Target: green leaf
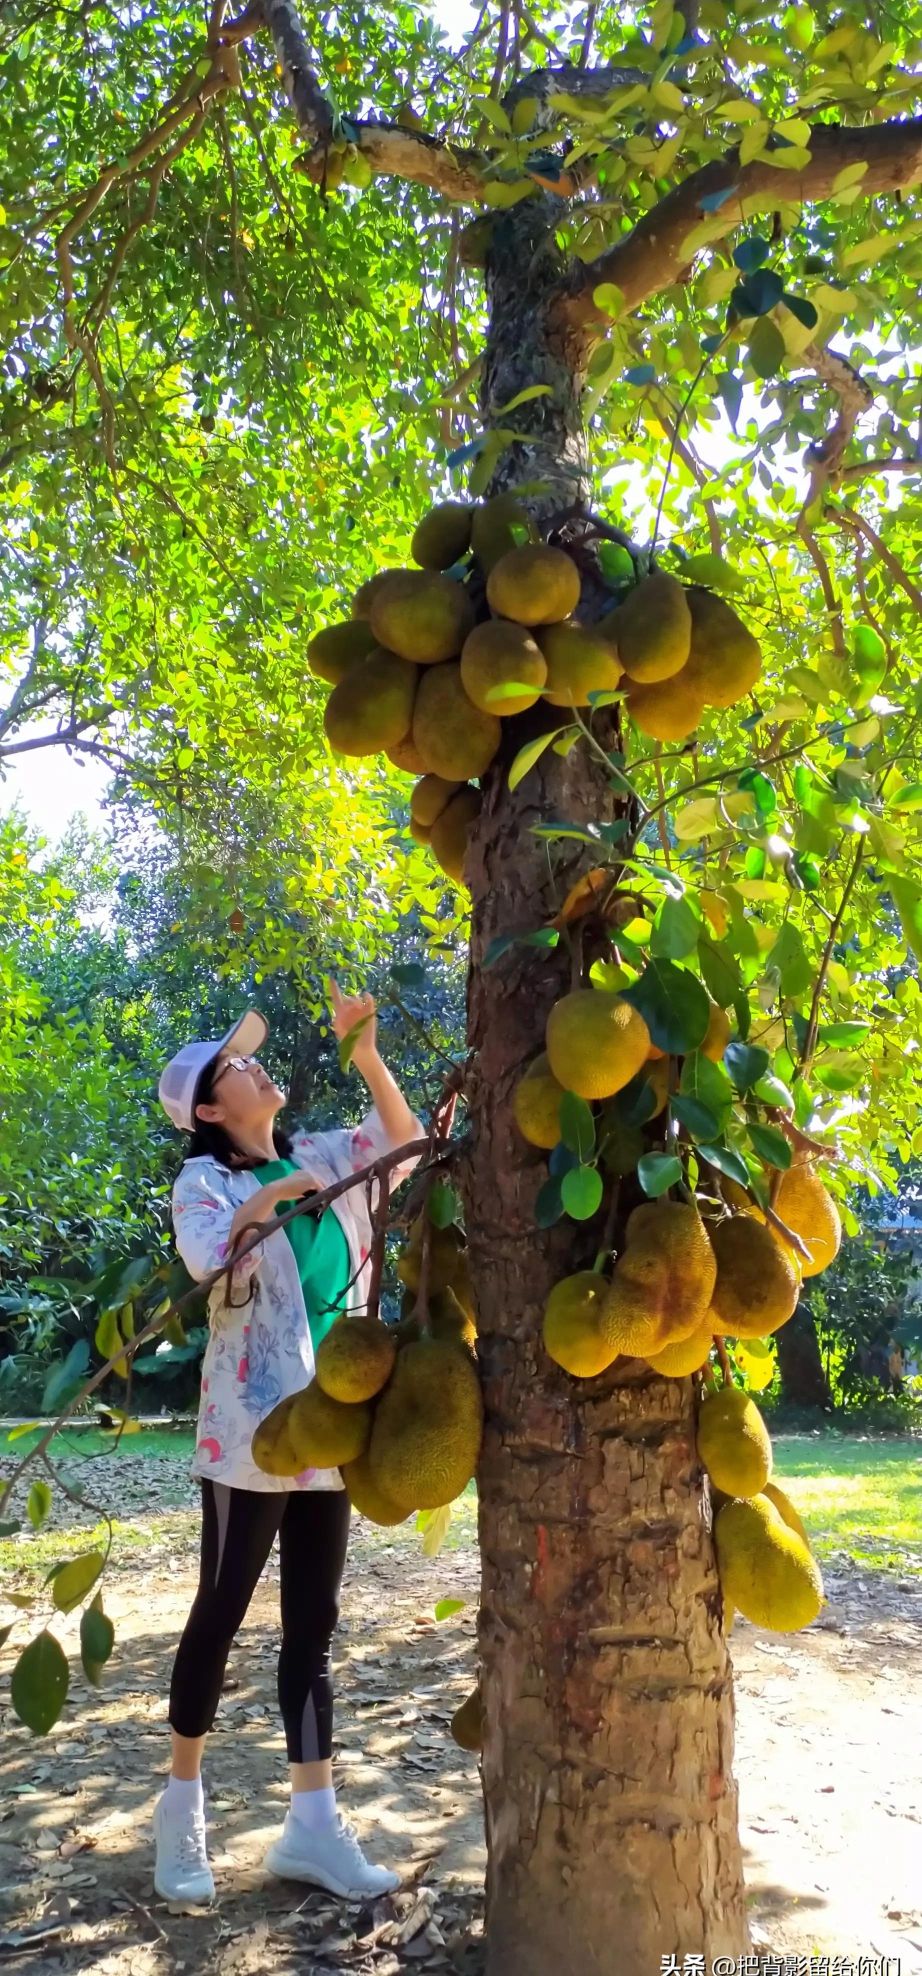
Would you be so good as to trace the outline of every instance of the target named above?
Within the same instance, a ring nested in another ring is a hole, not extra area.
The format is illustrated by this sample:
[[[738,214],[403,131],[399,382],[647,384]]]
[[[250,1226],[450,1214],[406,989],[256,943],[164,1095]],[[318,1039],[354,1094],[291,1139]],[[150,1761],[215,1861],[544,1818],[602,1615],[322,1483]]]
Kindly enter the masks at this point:
[[[723,1008],[729,1007],[742,989],[742,979],[738,960],[726,942],[714,940],[706,933],[701,933],[698,942],[698,958],[704,983],[713,1000]]]
[[[753,1095],[764,1104],[791,1111],[794,1107],[794,1097],[788,1086],[777,1076],[769,1074],[759,1080],[753,1088]]]
[[[768,965],[778,970],[781,995],[784,1000],[797,999],[806,994],[812,985],[813,971],[805,950],[801,932],[788,920],[782,927],[777,939],[768,956]]]
[[[678,1094],[670,1097],[670,1111],[686,1129],[694,1139],[710,1141],[720,1136],[721,1121],[715,1112],[695,1098]]]
[[[868,1022],[852,1021],[843,1021],[818,1025],[817,1042],[837,1046],[861,1040],[870,1033],[871,1026]]]
[[[46,1520],[51,1508],[52,1500],[52,1491],[50,1485],[44,1479],[37,1479],[30,1487],[26,1505],[28,1518],[34,1529],[38,1530]]]
[[[682,1162],[675,1154],[649,1153],[642,1156],[638,1163],[637,1176],[644,1191],[650,1198],[658,1198],[682,1179]]]
[[[769,1125],[752,1123],[749,1127],[749,1138],[760,1160],[765,1164],[785,1172],[790,1167],[792,1160],[792,1150],[789,1142],[781,1131]]]
[[[46,1379],[42,1399],[43,1412],[54,1414],[70,1400],[80,1387],[88,1368],[90,1357],[90,1346],[87,1338],[80,1338],[75,1342],[64,1361],[52,1367]]]
[[[724,1128],[734,1103],[734,1088],[727,1072],[722,1066],[696,1050],[685,1057],[680,1080],[680,1093],[704,1106],[716,1116],[720,1122],[717,1137]]]
[[[467,1600],[451,1597],[445,1597],[436,1602],[434,1609],[434,1617],[436,1621],[441,1622],[453,1616],[458,1612],[466,1608]]]
[[[922,961],[922,887],[913,880],[888,875],[887,884],[899,917],[907,946],[917,959]]]
[[[459,1197],[454,1187],[443,1181],[436,1181],[429,1190],[427,1197],[427,1217],[434,1227],[443,1229],[458,1221],[461,1209]]]
[[[117,1313],[113,1308],[102,1312],[95,1327],[94,1342],[96,1349],[104,1361],[108,1361],[119,1349],[123,1342],[119,1326]]]
[[[81,1616],[80,1631],[80,1643],[81,1659],[85,1675],[92,1685],[98,1685],[102,1669],[112,1654],[114,1642],[114,1626],[103,1610],[100,1596],[97,1595]]]
[[[432,1511],[423,1534],[421,1549],[424,1556],[431,1558],[437,1555],[443,1547],[452,1519],[452,1505],[448,1503]]]
[[[11,1699],[15,1715],[36,1734],[47,1734],[59,1718],[67,1697],[69,1682],[69,1670],[66,1657],[58,1641],[46,1630],[39,1634],[21,1653],[12,1672],[11,1683]]]
[[[784,337],[778,326],[769,315],[760,315],[755,323],[748,340],[748,351],[751,364],[757,375],[765,380],[775,376],[781,368],[787,354]]]
[[[636,1008],[646,1021],[653,1043],[668,1054],[681,1054],[697,1048],[706,1034],[710,1017],[710,1005],[706,990],[694,975],[667,959],[657,957],[650,959],[638,981],[623,991],[624,998]]]
[[[629,551],[620,544],[609,541],[602,541],[598,548],[598,558],[600,570],[605,583],[614,588],[620,588],[623,584],[633,583],[635,576],[634,562]]]
[[[517,753],[508,772],[508,785],[510,790],[515,790],[546,749],[562,731],[557,729],[536,737],[524,745]]]
[[[360,1018],[339,1041],[338,1050],[339,1068],[344,1072],[349,1069],[355,1049],[363,1033],[375,1018],[370,1014]]]
[[[740,1155],[725,1145],[715,1143],[709,1145],[699,1144],[697,1148],[699,1156],[730,1178],[745,1186],[749,1187],[749,1174],[745,1162]]]
[[[66,1613],[73,1609],[84,1600],[104,1569],[105,1561],[103,1554],[97,1551],[90,1551],[74,1557],[56,1568],[53,1575],[52,1592],[53,1601],[57,1609]]]
[[[563,1208],[572,1220],[582,1221],[590,1219],[597,1211],[601,1204],[603,1195],[603,1182],[595,1166],[581,1165],[572,1169],[563,1176],[560,1186]]]
[[[564,1211],[561,1187],[561,1178],[553,1175],[543,1183],[536,1196],[534,1212],[536,1224],[540,1228],[549,1228],[561,1219]]]
[[[559,944],[560,934],[556,928],[541,927],[522,934],[517,934],[498,936],[491,941],[486,951],[483,963],[484,968],[490,968],[505,954],[517,946],[525,946],[551,950]]]
[[[566,1091],[559,1106],[560,1134],[563,1142],[583,1163],[591,1160],[596,1148],[596,1129],[595,1122],[589,1103],[572,1092]]]
[[[663,901],[655,918],[650,943],[650,954],[676,960],[684,958],[696,950],[701,929],[701,921],[686,897],[674,898],[668,895]]]
[[[701,553],[688,558],[682,563],[681,576],[684,582],[701,585],[719,591],[725,591],[731,594],[740,592],[746,588],[745,578],[720,556],[712,553]]]
[[[893,796],[888,799],[888,808],[901,812],[914,812],[922,809],[922,782],[911,782],[904,785]]]
[[[759,1082],[769,1069],[771,1060],[769,1052],[761,1047],[737,1041],[731,1041],[724,1053],[724,1063],[734,1084],[743,1093]]]

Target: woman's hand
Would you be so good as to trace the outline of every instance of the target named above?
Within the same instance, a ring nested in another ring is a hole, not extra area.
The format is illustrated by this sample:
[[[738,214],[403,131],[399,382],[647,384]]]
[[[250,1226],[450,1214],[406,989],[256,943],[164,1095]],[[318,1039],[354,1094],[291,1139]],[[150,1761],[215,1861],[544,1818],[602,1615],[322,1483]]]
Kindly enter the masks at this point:
[[[271,1220],[278,1206],[302,1198],[307,1194],[318,1191],[319,1183],[310,1173],[300,1170],[263,1186],[236,1208],[231,1224],[229,1239],[231,1249],[235,1248],[241,1239],[247,1240],[254,1232],[252,1224],[262,1224]]]
[[[355,1041],[351,1059],[361,1074],[365,1074],[369,1065],[377,1058],[376,1004],[369,992],[345,998],[334,978],[330,976],[328,983],[334,1033],[340,1042],[359,1024],[363,1025]]]

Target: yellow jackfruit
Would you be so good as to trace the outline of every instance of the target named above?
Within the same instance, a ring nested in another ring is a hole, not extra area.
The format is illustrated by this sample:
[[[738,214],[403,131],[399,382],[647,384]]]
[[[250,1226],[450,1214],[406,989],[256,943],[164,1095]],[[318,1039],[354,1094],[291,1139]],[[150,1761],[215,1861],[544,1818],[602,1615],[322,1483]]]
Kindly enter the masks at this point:
[[[369,618],[372,602],[389,579],[395,576],[402,576],[414,573],[405,568],[390,567],[377,572],[360,586],[353,598],[352,616]]]
[[[651,1088],[655,1102],[655,1109],[649,1112],[646,1122],[661,1115],[667,1103],[671,1086],[671,1074],[669,1061],[667,1056],[659,1059],[647,1060],[643,1066],[641,1074],[645,1083]]]
[[[437,862],[445,874],[460,884],[464,884],[464,868],[470,830],[482,807],[482,799],[479,791],[469,786],[463,786],[432,824],[429,833],[430,847]]]
[[[526,508],[513,494],[502,494],[493,497],[475,509],[472,526],[471,541],[472,550],[484,573],[488,574],[501,557],[521,543],[537,542],[538,536],[536,528]]]
[[[380,587],[372,601],[369,614],[372,627],[379,643],[408,662],[426,666],[454,658],[460,651],[474,620],[473,606],[467,590],[453,579],[438,572],[419,570],[395,575]]]
[[[416,776],[422,776],[425,772],[424,765],[414,745],[411,731],[400,742],[384,751],[390,761],[402,772]]]
[[[513,1112],[518,1129],[528,1143],[547,1150],[556,1145],[560,1138],[560,1104],[564,1094],[563,1088],[551,1071],[547,1054],[543,1052],[527,1069],[516,1085],[513,1095]]]
[[[473,508],[467,504],[449,501],[434,506],[420,521],[412,537],[411,552],[415,562],[425,569],[441,571],[449,568],[461,559],[470,547]]]
[[[684,670],[662,683],[635,688],[627,693],[626,704],[631,718],[642,733],[661,742],[677,742],[686,739],[698,726],[704,712],[704,702],[695,683],[687,679]]]
[[[721,1331],[736,1338],[764,1337],[778,1330],[793,1314],[799,1295],[799,1275],[788,1249],[749,1213],[729,1216],[714,1229],[711,1239],[717,1261],[717,1278],[713,1301]]]
[[[448,782],[435,775],[424,775],[414,788],[410,798],[410,815],[413,820],[429,829],[463,785],[458,782]]]
[[[579,1377],[594,1377],[610,1365],[616,1355],[601,1328],[601,1319],[609,1286],[600,1273],[581,1271],[564,1279],[554,1286],[548,1298],[543,1319],[543,1340],[549,1356],[569,1374]]]
[[[813,1167],[807,1162],[797,1162],[783,1173],[774,1200],[774,1208],[781,1221],[800,1237],[810,1251],[810,1260],[801,1257],[803,1277],[813,1277],[825,1270],[838,1254],[842,1238],[842,1224],[837,1206]]]
[[[690,654],[692,624],[686,590],[677,578],[664,572],[656,572],[641,580],[631,591],[608,621],[615,628],[621,664],[629,679],[637,684],[648,685],[668,680],[685,666]]]
[[[604,637],[598,627],[567,623],[555,623],[538,629],[537,640],[547,664],[547,678],[543,697],[550,705],[568,708],[588,705],[590,693],[608,691],[617,686],[622,674],[622,666],[614,643]]]
[[[731,1037],[731,1026],[726,1011],[711,999],[708,1027],[703,1040],[698,1047],[701,1053],[717,1063],[721,1061]]]
[[[484,1737],[484,1713],[481,1693],[478,1686],[466,1699],[453,1714],[449,1730],[456,1744],[467,1752],[476,1753],[482,1749]]]
[[[626,1247],[615,1268],[601,1317],[601,1328],[614,1352],[648,1359],[700,1328],[710,1308],[716,1272],[712,1248],[697,1210],[689,1204],[661,1200],[643,1204],[630,1215],[626,1230]]]
[[[776,1484],[770,1481],[765,1483],[762,1494],[768,1497],[786,1525],[797,1533],[809,1549],[809,1537],[805,1526],[789,1496]]]
[[[482,1402],[478,1376],[468,1353],[445,1341],[427,1337],[400,1349],[390,1384],[377,1402],[369,1450],[369,1474],[393,1501],[412,1509],[436,1508],[454,1500],[473,1475],[479,1455],[482,1426]]]
[[[422,845],[428,846],[431,833],[430,827],[422,825],[415,819],[411,817],[409,821],[409,832],[414,841]]]
[[[709,1355],[716,1327],[713,1315],[709,1310],[703,1321],[688,1337],[670,1345],[648,1359],[651,1368],[662,1376],[673,1377],[688,1376],[703,1366]]]
[[[367,618],[353,618],[324,628],[311,639],[307,649],[308,662],[313,674],[335,686],[356,665],[369,655],[375,646],[376,642]]]
[[[645,1142],[640,1127],[624,1118],[614,1104],[602,1107],[598,1137],[600,1160],[605,1171],[615,1177],[621,1177],[634,1172],[645,1149]]]
[[[370,1471],[368,1457],[366,1453],[353,1461],[343,1465],[341,1471],[344,1484],[352,1506],[371,1521],[383,1527],[389,1527],[404,1521],[409,1513],[404,1507],[393,1502],[380,1487]]]
[[[713,1484],[728,1497],[753,1497],[765,1488],[772,1471],[771,1442],[761,1413],[749,1396],[736,1386],[727,1385],[705,1397],[700,1407],[697,1432],[698,1455]]]
[[[770,1500],[763,1495],[751,1500],[730,1502],[720,1509],[715,1522],[715,1539],[720,1580],[724,1595],[752,1624],[787,1633],[809,1625],[820,1613],[824,1600],[822,1580],[818,1566],[800,1536],[785,1523]]]
[[[761,671],[761,652],[759,644],[734,611],[722,598],[694,586],[686,592],[691,618],[691,644],[687,667],[688,679],[697,687],[707,707],[728,708],[741,700],[755,685]]]
[[[391,653],[376,648],[370,656],[352,669],[332,691],[324,711],[324,726],[331,746],[336,752],[350,756],[372,755],[393,746],[405,736],[412,720],[418,675],[415,669]]]
[[[392,1329],[368,1313],[349,1313],[338,1318],[321,1342],[316,1353],[316,1378],[323,1391],[334,1399],[346,1403],[357,1403],[371,1399],[384,1387],[391,1373],[396,1355],[396,1343]]]
[[[427,670],[420,679],[413,721],[413,739],[428,772],[459,783],[474,780],[484,774],[497,751],[501,737],[501,722],[497,716],[474,707],[465,692],[459,664],[445,664]]]
[[[474,705],[501,718],[512,716],[535,704],[539,698],[547,676],[547,665],[542,652],[525,627],[507,620],[493,619],[476,626],[465,642],[461,656],[461,677],[466,692]],[[490,698],[498,689],[519,686],[522,691],[496,699]]]
[[[499,616],[530,626],[550,624],[570,616],[578,604],[581,586],[579,572],[571,558],[559,549],[538,545],[511,549],[491,569],[487,582],[487,599],[492,611]]]
[[[612,991],[578,988],[560,999],[551,1010],[547,1023],[546,1046],[552,1072],[564,1088],[590,1100],[612,1096],[629,1082],[646,1060],[650,1039],[646,1024],[634,1007]]]
[[[258,1426],[251,1442],[254,1464],[267,1473],[275,1475],[298,1475],[308,1468],[333,1468],[357,1458],[367,1446],[371,1429],[372,1410],[368,1404],[346,1404],[327,1395],[315,1380],[290,1399],[283,1400]]]

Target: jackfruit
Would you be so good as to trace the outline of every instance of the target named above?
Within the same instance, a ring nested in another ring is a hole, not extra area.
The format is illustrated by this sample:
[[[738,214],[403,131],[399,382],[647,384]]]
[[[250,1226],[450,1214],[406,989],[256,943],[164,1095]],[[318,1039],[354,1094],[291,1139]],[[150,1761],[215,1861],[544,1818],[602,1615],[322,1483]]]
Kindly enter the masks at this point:
[[[478,1686],[466,1699],[453,1714],[449,1730],[456,1744],[467,1752],[476,1753],[482,1749],[484,1737],[484,1713],[481,1693]]]
[[[370,656],[354,667],[331,692],[324,713],[324,727],[331,746],[336,752],[350,756],[372,755],[393,746],[405,736],[412,720],[418,675],[415,669],[391,653],[376,648]]]
[[[703,1040],[698,1047],[703,1055],[716,1062],[721,1062],[731,1036],[731,1026],[726,1011],[711,999],[708,1027]]]
[[[420,824],[412,816],[409,820],[409,831],[412,838],[418,843],[428,847],[431,834],[430,828]]]
[[[369,1470],[369,1454],[365,1453],[353,1461],[342,1465],[341,1474],[350,1502],[354,1508],[374,1523],[384,1527],[390,1527],[404,1521],[409,1513],[406,1509],[392,1501],[380,1487]]]
[[[478,1377],[469,1355],[450,1342],[425,1337],[400,1349],[391,1382],[377,1403],[369,1450],[369,1474],[392,1500],[411,1509],[436,1508],[454,1500],[472,1477],[479,1455],[482,1427],[482,1401]]]
[[[493,619],[476,626],[465,642],[461,656],[461,679],[469,698],[476,707],[503,718],[523,711],[538,701],[547,676],[547,665],[542,652],[525,627],[502,619]],[[515,685],[523,691],[493,701],[490,696],[499,689]]]
[[[253,1462],[265,1472],[276,1475],[298,1475],[309,1467],[325,1469],[337,1467],[358,1457],[367,1446],[371,1430],[372,1410],[368,1404],[346,1404],[327,1395],[315,1380],[289,1400],[283,1400],[258,1426],[252,1440]]]
[[[476,779],[485,773],[500,744],[502,724],[497,716],[474,707],[465,692],[459,664],[444,664],[426,671],[420,679],[413,721],[413,739],[428,773],[440,775],[444,780],[463,782]]]
[[[716,1272],[712,1248],[697,1210],[689,1204],[661,1200],[643,1204],[628,1218],[625,1250],[616,1265],[600,1320],[602,1331],[613,1351],[647,1359],[698,1330],[709,1312]]]
[[[551,706],[570,708],[588,705],[590,693],[608,691],[617,686],[622,674],[621,663],[615,645],[600,634],[598,627],[566,623],[555,623],[538,629],[537,640],[547,664],[547,676],[543,697]]]
[[[428,830],[463,785],[457,782],[448,782],[435,775],[424,775],[414,788],[410,798],[410,817]]]
[[[639,684],[648,685],[668,680],[685,666],[690,654],[692,623],[686,590],[677,578],[664,572],[656,572],[643,579],[628,594],[608,622],[616,628],[617,644],[622,666],[629,679]]]
[[[349,1313],[338,1318],[317,1348],[315,1369],[317,1382],[329,1397],[345,1403],[356,1403],[371,1399],[384,1387],[392,1371],[396,1355],[396,1342],[392,1330],[375,1317],[365,1313]]]
[[[670,1345],[648,1359],[651,1368],[662,1376],[673,1377],[687,1376],[701,1368],[709,1356],[716,1327],[713,1313],[709,1310],[701,1324],[688,1337]]]
[[[448,569],[466,554],[470,546],[473,508],[467,504],[450,501],[433,506],[417,525],[411,541],[411,553],[415,562],[425,569],[440,571]]]
[[[408,662],[426,666],[454,658],[460,651],[474,620],[473,606],[467,590],[453,579],[438,572],[418,570],[395,575],[380,587],[373,599],[369,613],[372,628],[379,643]]]
[[[597,1272],[581,1271],[564,1279],[554,1286],[548,1298],[543,1319],[543,1340],[549,1356],[568,1373],[578,1377],[593,1377],[605,1370],[617,1355],[603,1333],[600,1323],[609,1287],[605,1279]]]
[[[388,759],[402,772],[420,777],[425,772],[424,765],[416,749],[410,731],[400,742],[384,751]]]
[[[431,1291],[427,1299],[428,1330],[434,1338],[462,1346],[471,1352],[476,1349],[477,1330],[472,1317],[464,1310],[452,1289],[447,1288],[437,1291]],[[396,1328],[399,1346],[427,1335],[414,1293],[406,1291],[404,1297],[400,1322]]]
[[[842,1224],[837,1206],[813,1167],[808,1162],[797,1162],[783,1173],[774,1200],[774,1208],[781,1221],[810,1249],[810,1261],[801,1258],[803,1276],[809,1278],[824,1271],[838,1254],[842,1238]]]
[[[764,1337],[778,1330],[793,1314],[799,1295],[799,1275],[788,1250],[750,1213],[730,1216],[716,1226],[711,1238],[717,1262],[717,1278],[713,1301],[721,1331],[735,1337]]]
[[[708,707],[727,708],[737,703],[754,687],[761,670],[761,649],[757,641],[730,606],[721,597],[693,586],[686,593],[691,619],[691,644],[687,669],[689,681],[697,687]]]
[[[560,1104],[565,1092],[551,1070],[547,1054],[542,1052],[528,1068],[515,1086],[512,1103],[516,1124],[522,1136],[529,1144],[548,1150],[555,1146],[560,1138]]]
[[[352,616],[369,618],[372,603],[384,585],[394,576],[403,576],[416,573],[405,568],[391,567],[377,572],[360,586],[353,598]]]
[[[367,618],[353,618],[324,628],[311,639],[307,649],[308,662],[313,674],[333,685],[338,684],[352,668],[369,655],[375,646],[376,642]]]
[[[777,1485],[769,1481],[765,1483],[762,1494],[768,1497],[786,1525],[797,1533],[809,1549],[809,1537],[803,1522],[789,1496]]]
[[[642,733],[661,742],[677,742],[685,740],[698,726],[704,713],[704,702],[695,683],[688,680],[684,670],[660,684],[638,687],[627,693],[626,704],[631,718]]]
[[[713,1484],[729,1497],[753,1497],[763,1490],[772,1473],[772,1452],[770,1439],[761,1413],[749,1396],[735,1386],[725,1385],[718,1392],[707,1394],[700,1407],[697,1431],[697,1449],[700,1460]]]
[[[430,847],[442,871],[460,885],[464,882],[464,867],[470,830],[482,807],[482,800],[479,790],[464,785],[433,823],[429,833]]]
[[[667,1057],[651,1060],[647,1059],[640,1074],[643,1080],[651,1089],[655,1103],[655,1109],[650,1112],[645,1123],[661,1115],[669,1098],[671,1082],[670,1064]]]
[[[650,1038],[646,1023],[632,1005],[613,992],[594,989],[576,989],[559,1000],[550,1011],[546,1032],[546,1047],[551,1069],[563,1087],[589,1100],[611,1097],[631,1080],[646,1059]]]
[[[475,1314],[467,1251],[463,1231],[454,1223],[445,1228],[432,1227],[430,1239],[428,1287],[430,1294],[451,1288],[467,1317],[474,1319]],[[412,1224],[406,1246],[396,1263],[396,1274],[405,1287],[415,1293],[419,1290],[425,1216],[421,1213]]]
[[[793,1632],[812,1623],[822,1609],[824,1597],[821,1573],[802,1538],[785,1523],[770,1500],[762,1494],[753,1500],[728,1502],[719,1512],[715,1524],[715,1539],[720,1580],[724,1596],[752,1623],[780,1632]]]
[[[623,1117],[614,1104],[602,1107],[598,1137],[600,1161],[606,1173],[614,1177],[623,1177],[635,1171],[645,1149],[645,1141],[640,1127]]]
[[[492,497],[474,511],[471,536],[472,551],[486,576],[497,562],[509,551],[520,544],[535,543],[539,540],[537,530],[527,510],[514,494],[509,493]]]
[[[487,580],[487,599],[492,611],[499,616],[530,626],[549,624],[571,616],[579,601],[581,586],[579,572],[573,560],[561,550],[543,545],[511,549],[493,566]]]

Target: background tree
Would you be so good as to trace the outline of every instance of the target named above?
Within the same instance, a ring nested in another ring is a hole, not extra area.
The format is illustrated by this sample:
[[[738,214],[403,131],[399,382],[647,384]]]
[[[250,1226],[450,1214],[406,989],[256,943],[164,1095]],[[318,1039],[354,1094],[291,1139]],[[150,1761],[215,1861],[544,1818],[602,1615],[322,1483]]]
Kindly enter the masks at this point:
[[[153,10],[119,28],[21,5],[5,30],[2,99],[9,158],[5,463],[11,479],[4,628],[13,685],[0,746],[93,748],[164,806],[202,810],[218,784],[273,792],[299,775],[322,804],[327,771],[303,670],[304,616],[317,623],[375,560],[397,562],[432,481],[472,465],[473,492],[517,486],[542,528],[581,560],[586,608],[601,608],[641,490],[654,507],[653,542],[687,577],[743,590],[769,661],[751,713],[705,719],[693,750],[653,751],[612,713],[543,753],[511,789],[506,757],[489,772],[468,865],[473,900],[467,1218],[478,1297],[487,1425],[481,1476],[489,1968],[514,1976],[564,1966],[646,1972],[666,1948],[736,1954],[746,1941],[732,1774],[732,1689],[694,1439],[694,1390],[622,1364],[581,1393],[541,1354],[539,1317],[548,1289],[599,1240],[561,1220],[537,1240],[533,1214],[545,1171],[515,1138],[510,1095],[565,977],[564,954],[507,943],[546,924],[589,861],[629,872],[643,908],[618,938],[622,954],[667,983],[664,1017],[680,1048],[691,978],[733,1007],[743,1049],[719,1106],[717,1153],[767,1167],[781,1155],[745,1099],[755,1065],[782,1120],[834,1131],[842,1175],[892,1177],[914,1130],[909,1038],[918,1026],[918,983],[881,993],[888,969],[922,946],[922,893],[916,869],[917,525],[893,495],[918,468],[918,386],[910,360],[922,249],[912,190],[922,176],[915,23],[883,42],[858,22],[792,6],[780,42],[772,9],[707,0],[694,15],[486,6],[458,53],[412,8],[378,5],[325,13],[275,0],[229,24],[218,0],[204,38],[192,9]],[[378,772],[349,773],[352,818],[380,815]]]

